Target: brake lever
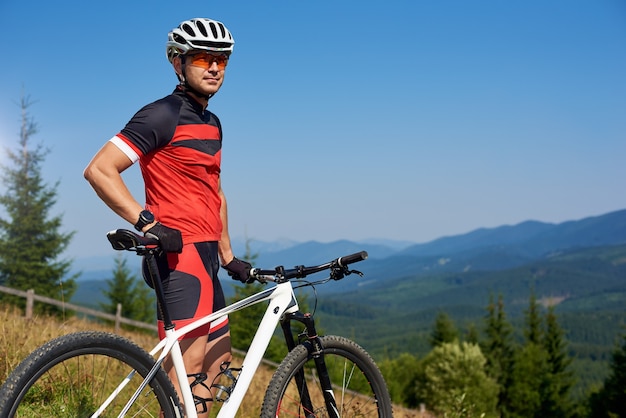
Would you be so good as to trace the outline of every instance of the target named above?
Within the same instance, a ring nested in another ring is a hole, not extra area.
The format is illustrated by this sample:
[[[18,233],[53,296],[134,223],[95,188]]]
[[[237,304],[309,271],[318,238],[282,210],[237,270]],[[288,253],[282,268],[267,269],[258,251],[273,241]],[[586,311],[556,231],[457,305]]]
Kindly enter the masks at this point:
[[[363,273],[357,270],[351,270],[344,266],[336,266],[331,268],[330,277],[331,279],[336,280],[340,280],[344,278],[346,276],[354,273],[355,274],[360,275],[358,276],[363,277]]]

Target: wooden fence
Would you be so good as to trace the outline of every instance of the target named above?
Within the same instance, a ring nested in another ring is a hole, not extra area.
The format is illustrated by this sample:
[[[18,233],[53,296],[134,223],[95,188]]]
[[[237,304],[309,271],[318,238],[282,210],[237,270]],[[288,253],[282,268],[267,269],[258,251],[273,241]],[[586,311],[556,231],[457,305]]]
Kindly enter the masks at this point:
[[[34,301],[53,305],[65,309],[70,310],[90,316],[107,320],[114,322],[115,326],[115,332],[119,333],[122,324],[128,325],[157,332],[159,328],[154,324],[150,324],[121,317],[122,305],[118,303],[115,315],[106,313],[93,309],[61,301],[51,298],[35,294],[34,290],[23,291],[3,286],[0,286],[0,292],[26,298],[25,319],[32,319],[33,315]],[[231,350],[235,355],[245,356],[246,352],[233,347]],[[278,364],[263,358],[262,363],[276,368]]]
[[[33,315],[33,307],[35,301],[48,304],[87,315],[93,317],[108,320],[115,323],[115,333],[119,332],[122,323],[128,325],[140,328],[157,331],[157,326],[154,324],[149,324],[121,317],[122,305],[118,303],[115,315],[106,313],[93,309],[61,301],[47,297],[38,295],[31,289],[26,291],[18,290],[2,286],[0,286],[0,292],[6,293],[20,297],[26,298],[25,318],[31,319]]]

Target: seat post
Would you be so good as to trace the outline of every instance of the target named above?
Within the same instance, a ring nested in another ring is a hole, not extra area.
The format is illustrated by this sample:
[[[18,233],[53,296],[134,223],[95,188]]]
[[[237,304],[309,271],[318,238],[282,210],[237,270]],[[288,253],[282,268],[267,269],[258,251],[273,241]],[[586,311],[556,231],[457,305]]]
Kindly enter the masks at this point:
[[[175,328],[175,326],[172,322],[166,302],[163,287],[163,285],[156,260],[156,251],[161,251],[158,249],[151,249],[146,252],[145,257],[148,272],[156,294],[157,300],[157,306],[159,310],[166,330]]]

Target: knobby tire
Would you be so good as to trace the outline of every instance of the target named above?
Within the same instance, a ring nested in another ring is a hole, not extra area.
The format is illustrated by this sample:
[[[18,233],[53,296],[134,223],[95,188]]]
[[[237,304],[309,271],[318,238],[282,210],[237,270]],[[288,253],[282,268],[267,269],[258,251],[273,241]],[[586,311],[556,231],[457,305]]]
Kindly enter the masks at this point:
[[[0,418],[53,417],[90,417],[132,370],[136,370],[136,374],[101,416],[117,416],[156,361],[144,350],[127,339],[105,332],[87,331],[65,335],[52,340],[35,350],[14,370],[0,389]],[[158,372],[133,405],[127,416],[140,417],[158,417],[161,410],[167,418],[180,417],[178,397],[172,384],[165,372],[160,368]]]
[[[392,418],[391,400],[383,376],[369,354],[357,344],[343,337],[335,336],[321,337],[324,359],[331,378],[339,414],[342,418],[365,417]],[[300,417],[316,418],[334,416],[327,411],[312,355],[305,344],[301,344],[291,351],[281,363],[270,381],[262,406],[261,418]],[[305,408],[302,402],[296,376],[303,371],[305,375],[309,396],[313,405],[312,411]]]

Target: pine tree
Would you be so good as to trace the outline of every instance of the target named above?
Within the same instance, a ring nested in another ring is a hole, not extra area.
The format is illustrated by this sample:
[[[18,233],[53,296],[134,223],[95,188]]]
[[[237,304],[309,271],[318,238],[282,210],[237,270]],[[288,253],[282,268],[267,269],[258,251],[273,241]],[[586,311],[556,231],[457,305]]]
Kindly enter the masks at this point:
[[[540,413],[542,405],[542,392],[547,378],[548,364],[547,352],[541,345],[527,340],[526,344],[515,352],[513,366],[511,383],[508,391],[509,395],[509,408],[507,416],[511,417],[528,418],[538,418],[546,416]]]
[[[540,416],[548,416],[557,418],[570,416],[573,406],[570,399],[570,391],[574,384],[574,377],[572,372],[569,368],[572,361],[567,352],[567,344],[564,337],[564,333],[558,323],[553,305],[548,310],[545,320],[545,331],[542,343],[543,347],[547,354],[548,369],[548,373],[545,385],[541,390],[542,396],[542,403]]]
[[[437,315],[433,329],[431,333],[429,342],[433,348],[446,343],[451,343],[459,340],[459,334],[451,318],[444,312],[441,312]]]
[[[150,289],[143,280],[132,274],[127,265],[127,261],[122,254],[118,254],[115,260],[115,267],[112,278],[106,280],[107,289],[102,292],[108,301],[100,304],[101,308],[108,313],[115,314],[117,310],[117,305],[121,303],[122,309],[121,315],[126,318],[144,322],[153,322],[155,319],[155,298]]]
[[[478,329],[474,323],[473,322],[469,324],[469,325],[465,335],[465,341],[469,343],[478,345],[480,340],[479,330]]]
[[[530,295],[529,303],[529,307],[526,313],[526,328],[524,332],[525,337],[527,343],[532,343],[537,345],[541,344],[542,336],[542,322],[540,314],[539,304],[537,302],[536,297],[533,290]]]
[[[616,347],[612,354],[610,365],[610,373],[604,382],[604,385],[598,393],[592,395],[590,400],[591,406],[591,416],[594,418],[601,418],[626,417],[626,332],[622,336],[621,346]]]
[[[153,290],[149,287],[148,287],[143,278],[137,277],[133,285],[132,292],[135,296],[133,304],[134,309],[131,318],[138,321],[146,323],[154,322],[156,317],[156,297]]]
[[[486,358],[486,366],[487,374],[495,380],[499,384],[498,406],[501,416],[506,417],[510,416],[510,389],[512,385],[512,377],[514,349],[511,339],[512,332],[512,328],[506,319],[503,299],[500,294],[496,304],[490,295],[490,301],[487,309],[485,333],[485,339],[481,345],[482,351]]]
[[[27,97],[22,97],[20,105],[22,113],[19,140],[19,149],[15,151],[7,149],[8,158],[12,166],[2,166],[3,184],[7,191],[0,197],[0,203],[6,210],[7,218],[0,218],[0,284],[10,287],[23,290],[33,289],[37,294],[68,302],[76,289],[75,279],[77,275],[68,276],[72,260],[59,260],[61,255],[67,247],[75,232],[61,233],[62,217],[48,214],[56,202],[58,182],[52,186],[45,184],[42,177],[41,166],[48,152],[42,145],[30,147],[31,138],[38,132],[36,124],[29,115],[28,110],[32,103]],[[49,305],[36,305],[37,312],[59,312],[59,309]],[[1,299],[23,305],[23,299],[4,295]]]
[[[523,333],[525,338],[524,345],[515,352],[512,373],[511,383],[509,390],[510,408],[509,412],[511,417],[539,417],[543,401],[542,394],[549,377],[548,362],[548,355],[542,343],[543,334],[542,325],[542,318],[540,314],[540,307],[537,301],[534,291],[531,291],[528,308],[525,312],[525,326]]]

